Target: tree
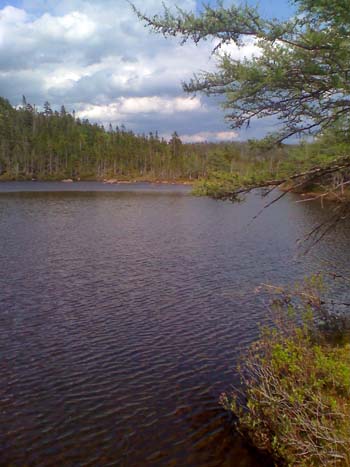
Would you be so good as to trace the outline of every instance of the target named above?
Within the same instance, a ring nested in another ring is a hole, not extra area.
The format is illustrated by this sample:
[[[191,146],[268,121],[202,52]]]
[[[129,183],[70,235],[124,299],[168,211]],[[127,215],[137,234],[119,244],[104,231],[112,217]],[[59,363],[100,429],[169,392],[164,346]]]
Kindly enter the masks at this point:
[[[7,100],[0,97],[0,180],[25,179],[60,179],[70,177],[85,179],[96,179],[120,176],[132,179],[140,176],[149,179],[177,179],[198,178],[206,173],[207,158],[203,159],[198,147],[183,143],[175,131],[170,143],[160,138],[157,132],[147,135],[138,135],[123,126],[114,130],[111,124],[108,129],[97,123],[91,124],[89,120],[76,118],[61,105],[59,112],[53,111],[49,103],[45,103],[43,109],[38,110],[23,98],[22,106],[14,107]]]
[[[220,1],[215,9],[207,4],[199,15],[186,12],[178,8],[175,15],[166,7],[162,16],[147,17],[133,7],[139,17],[152,29],[166,36],[181,36],[183,43],[190,39],[196,43],[211,38],[215,40],[214,52],[218,52],[221,46],[233,42],[241,47],[249,38],[254,41],[260,51],[250,58],[235,59],[227,53],[217,54],[217,72],[201,72],[183,86],[186,92],[201,92],[207,95],[225,95],[226,118],[233,128],[240,128],[259,118],[273,117],[279,119],[280,129],[270,137],[272,142],[281,142],[295,135],[316,134],[336,124],[349,128],[350,94],[350,12],[348,0],[293,0],[297,14],[291,19],[284,21],[263,18],[254,7],[233,5],[227,8]]]
[[[196,44],[203,40],[214,39],[214,49],[217,59],[217,70],[213,72],[201,72],[183,85],[185,91],[192,93],[201,92],[207,95],[225,96],[224,107],[227,113],[226,118],[233,129],[248,126],[258,118],[271,118],[277,120],[277,131],[267,137],[264,146],[270,148],[296,135],[326,135],[332,133],[341,138],[343,146],[348,145],[350,100],[350,12],[348,0],[291,0],[296,9],[296,14],[288,20],[269,19],[261,16],[256,8],[245,5],[225,7],[222,0],[218,0],[217,6],[204,5],[200,14],[188,13],[178,7],[175,13],[165,7],[163,15],[148,17],[132,6],[138,16],[148,27],[165,36],[180,36],[183,44],[190,39]],[[301,191],[320,184],[327,189],[319,197],[329,196],[339,198],[337,191],[342,193],[344,184],[350,184],[350,154],[334,153],[313,166],[308,160],[305,169],[300,171],[290,163],[289,169],[275,172],[257,169],[248,177],[235,177],[205,181],[199,192],[215,197],[234,200],[256,188],[272,188],[284,185],[284,192],[276,197],[273,203],[290,191],[296,190]],[[218,53],[223,45],[234,43],[241,48],[248,41],[254,41],[257,48],[255,55],[249,58],[235,59],[227,53]],[[335,216],[331,224],[337,223],[345,214],[346,205],[340,214]],[[334,186],[329,183],[330,178],[338,178],[339,173],[341,182]],[[325,231],[330,231],[330,226],[323,225]]]
[[[169,145],[171,148],[171,153],[173,158],[176,159],[180,154],[180,150],[182,143],[181,139],[180,139],[178,134],[175,130],[171,136],[171,138],[169,141]]]

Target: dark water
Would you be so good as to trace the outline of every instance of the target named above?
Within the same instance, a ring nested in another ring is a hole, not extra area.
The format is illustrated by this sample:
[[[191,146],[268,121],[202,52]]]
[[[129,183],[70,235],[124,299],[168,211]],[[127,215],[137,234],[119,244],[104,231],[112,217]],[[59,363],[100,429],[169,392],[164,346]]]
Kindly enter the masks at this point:
[[[262,207],[262,200],[255,195],[238,205],[189,196],[187,187],[136,185],[110,186],[94,183],[65,184],[55,183],[2,183],[0,187],[0,353],[1,357],[0,414],[1,465],[54,466],[260,466],[268,464],[240,441],[232,431],[228,417],[218,404],[218,396],[236,382],[235,367],[239,354],[257,335],[258,326],[268,315],[263,299],[253,292],[260,283],[285,284],[324,268],[324,261],[336,262],[345,271],[350,259],[348,224],[343,224],[336,234],[305,257],[297,257],[296,241],[327,214],[316,204],[295,203],[293,198],[282,199],[251,224],[252,216]]]

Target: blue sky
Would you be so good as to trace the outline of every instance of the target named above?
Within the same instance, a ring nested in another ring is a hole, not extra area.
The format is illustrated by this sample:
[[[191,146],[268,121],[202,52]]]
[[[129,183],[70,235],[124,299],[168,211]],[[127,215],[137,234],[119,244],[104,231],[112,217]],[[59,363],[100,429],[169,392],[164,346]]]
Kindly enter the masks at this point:
[[[266,16],[281,18],[287,18],[293,13],[294,9],[293,5],[287,0],[247,0],[247,4],[254,6],[258,6],[260,12]],[[208,3],[214,7],[216,4],[216,0],[210,0],[204,3]],[[204,2],[197,2],[198,4],[202,4]],[[230,2],[226,2],[226,4],[230,4]],[[236,3],[242,3],[237,1]]]
[[[258,5],[261,12],[265,14],[271,16],[282,17],[287,17],[295,10],[291,4],[288,0],[262,0],[258,1],[252,0],[248,0],[247,4],[254,5]],[[4,0],[0,0],[0,8],[10,5],[20,8],[28,8],[32,10],[44,11],[43,5],[46,4],[46,5],[56,3],[54,2],[40,1],[10,0],[12,1]],[[214,6],[216,5],[216,0],[211,0],[204,2]],[[195,1],[197,5],[201,5],[203,2],[199,1]]]
[[[39,106],[47,99],[54,108],[62,104],[82,117],[105,124],[119,125],[123,124],[139,133],[157,131],[166,138],[175,130],[187,141],[242,139],[262,136],[271,129],[272,123],[259,121],[247,131],[234,132],[224,123],[224,114],[214,99],[207,99],[202,96],[191,97],[182,92],[181,82],[190,78],[195,71],[215,68],[215,60],[210,54],[213,44],[206,42],[196,46],[189,44],[181,47],[177,39],[166,40],[161,36],[150,33],[137,20],[125,0],[0,0],[0,95],[9,99],[13,105],[20,104],[23,93],[29,102]],[[265,16],[288,17],[294,10],[287,0],[260,0],[259,9]],[[161,0],[135,0],[136,5],[151,14],[161,10]],[[251,42],[244,48],[239,50],[233,46],[228,49],[235,57],[251,56],[256,50],[256,46]],[[186,10],[198,7],[196,0],[178,0],[177,4]]]

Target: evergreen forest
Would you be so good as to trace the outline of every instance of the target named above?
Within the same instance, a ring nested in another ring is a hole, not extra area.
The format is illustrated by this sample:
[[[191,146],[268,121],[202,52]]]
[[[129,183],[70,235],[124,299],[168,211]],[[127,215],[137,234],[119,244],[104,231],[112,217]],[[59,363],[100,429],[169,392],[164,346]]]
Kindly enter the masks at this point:
[[[47,101],[40,111],[23,97],[22,105],[15,108],[5,98],[0,98],[0,180],[58,180],[68,178],[76,180],[101,180],[105,179],[130,180],[144,180],[189,181],[204,177],[217,172],[231,173],[247,166],[248,160],[252,161],[259,157],[254,149],[250,149],[248,144],[238,142],[232,143],[206,143],[184,144],[175,131],[169,141],[159,137],[157,132],[139,135],[123,126],[114,128],[110,125],[107,130],[101,125],[77,118],[75,112],[69,113],[62,104],[60,111],[53,110]]]

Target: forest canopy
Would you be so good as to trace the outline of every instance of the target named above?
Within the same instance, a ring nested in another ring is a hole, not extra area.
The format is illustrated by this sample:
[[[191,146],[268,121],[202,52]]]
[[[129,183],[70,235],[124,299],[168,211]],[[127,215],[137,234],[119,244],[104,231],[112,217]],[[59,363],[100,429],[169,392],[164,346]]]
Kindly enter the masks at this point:
[[[240,142],[230,143],[214,143],[186,144],[182,142],[180,136],[174,131],[169,141],[159,137],[157,132],[139,135],[121,125],[116,127],[110,125],[107,129],[100,125],[78,118],[74,112],[69,113],[62,104],[60,110],[54,110],[47,101],[40,110],[23,98],[22,105],[17,108],[12,107],[6,99],[0,98],[0,180],[43,179],[47,180],[69,178],[91,180],[100,180],[106,178],[114,178],[120,180],[194,180],[216,171],[232,173],[254,163],[257,155],[255,150]]]

